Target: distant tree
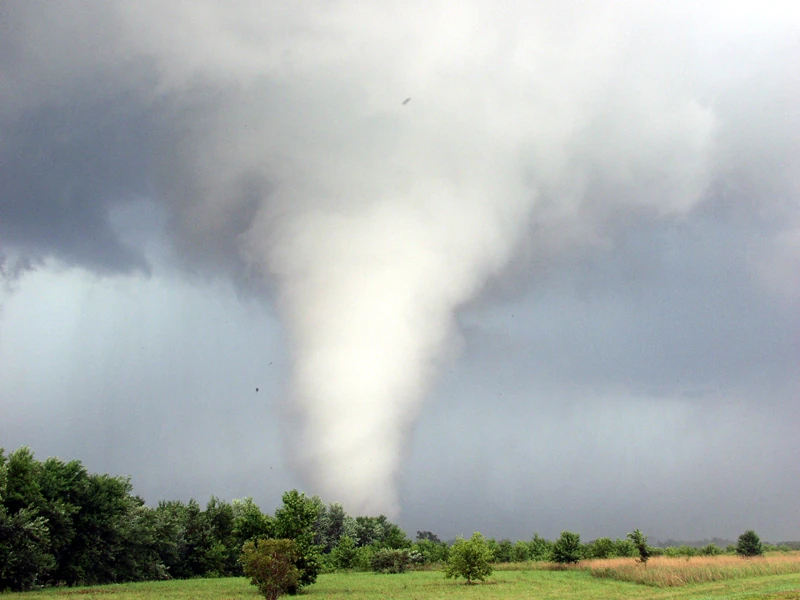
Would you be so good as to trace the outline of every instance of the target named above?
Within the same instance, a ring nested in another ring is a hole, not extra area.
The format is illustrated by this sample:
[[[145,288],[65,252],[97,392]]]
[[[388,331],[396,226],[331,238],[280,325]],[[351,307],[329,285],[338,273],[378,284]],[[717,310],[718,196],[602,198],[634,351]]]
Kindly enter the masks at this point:
[[[441,563],[447,561],[449,548],[445,542],[435,542],[428,539],[423,539],[412,544],[412,549],[419,554],[422,564]]]
[[[618,557],[635,557],[637,554],[637,550],[634,544],[628,539],[619,539],[619,538],[614,541],[614,554]]]
[[[553,543],[542,537],[538,533],[534,533],[534,536],[528,544],[530,551],[530,559],[534,561],[547,561],[551,560]]]
[[[513,547],[512,558],[513,562],[526,562],[531,558],[529,545],[523,541],[517,541]]]
[[[332,567],[336,569],[351,569],[356,566],[357,554],[357,549],[354,540],[347,535],[343,535],[339,539],[336,545],[331,552]]]
[[[716,544],[712,542],[700,549],[700,554],[706,556],[715,556],[719,555],[723,553],[723,549],[719,548]]]
[[[638,559],[642,564],[646,564],[650,557],[651,553],[650,549],[647,544],[647,538],[638,528],[627,535],[628,539],[633,543],[636,548],[639,555]]]
[[[743,557],[752,557],[762,555],[764,551],[759,536],[752,530],[748,530],[739,536],[736,548],[736,553]]]
[[[240,559],[244,574],[251,579],[251,584],[255,585],[261,594],[269,600],[275,600],[281,595],[297,589],[300,580],[301,574],[296,565],[299,557],[298,549],[293,539],[262,539],[246,542],[243,547]]]
[[[591,558],[605,559],[610,557],[615,556],[615,544],[609,537],[602,537],[595,540],[590,546],[589,550]]]
[[[435,534],[429,531],[416,531],[416,541],[420,541],[427,540],[434,543],[441,543],[441,539]]]
[[[252,497],[248,497],[241,499],[235,499],[231,502],[233,518],[232,531],[235,547],[241,549],[245,542],[256,539],[272,537],[273,522],[270,516],[262,513],[260,509],[254,502]]]
[[[580,540],[580,534],[567,531],[563,531],[558,539],[554,543],[552,549],[552,557],[553,561],[562,564],[578,563],[581,559],[582,551]]]
[[[355,520],[347,514],[341,504],[337,503],[332,503],[327,506],[321,505],[317,518],[314,524],[314,541],[315,545],[319,546],[323,553],[329,553],[338,543],[342,536],[347,536],[353,539],[355,535]]]
[[[444,567],[445,578],[454,578],[463,577],[468,585],[478,580],[483,581],[492,573],[492,566],[493,554],[485,538],[478,532],[474,532],[469,540],[458,537],[450,549],[448,561]]]
[[[495,561],[499,563],[507,563],[512,562],[513,556],[513,543],[507,538],[501,540],[498,544],[495,553]]]

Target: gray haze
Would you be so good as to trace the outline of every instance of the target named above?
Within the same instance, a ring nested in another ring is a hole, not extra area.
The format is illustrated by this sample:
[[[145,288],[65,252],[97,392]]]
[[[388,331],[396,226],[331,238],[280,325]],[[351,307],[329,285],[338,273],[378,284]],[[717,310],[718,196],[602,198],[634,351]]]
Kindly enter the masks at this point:
[[[82,459],[90,469],[129,474],[145,499],[254,495],[270,510],[284,489],[299,486],[357,514],[386,512],[409,530],[431,529],[446,537],[475,530],[516,539],[573,528],[588,538],[641,528],[654,537],[731,537],[750,527],[772,540],[800,537],[796,508],[800,377],[800,55],[798,10],[778,2],[647,5],[553,2],[525,8],[513,3],[421,3],[123,2],[0,3],[0,400],[0,447],[30,444],[38,454]]]

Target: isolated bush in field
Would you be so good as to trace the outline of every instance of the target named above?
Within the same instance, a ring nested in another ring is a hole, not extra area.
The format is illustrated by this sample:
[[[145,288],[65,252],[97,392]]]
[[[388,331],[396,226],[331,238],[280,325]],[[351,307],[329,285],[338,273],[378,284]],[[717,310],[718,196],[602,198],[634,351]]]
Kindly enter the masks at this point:
[[[492,550],[483,535],[478,532],[474,532],[470,539],[466,540],[459,536],[450,549],[448,561],[444,567],[445,578],[454,578],[463,577],[468,585],[477,580],[484,581],[493,571],[491,563],[494,558]]]
[[[411,554],[409,550],[405,549],[401,549],[381,548],[375,552],[372,559],[371,567],[373,571],[380,573],[404,573],[411,565]]]
[[[245,576],[250,577],[252,584],[256,586],[261,594],[269,600],[274,600],[281,595],[297,588],[301,573],[295,565],[299,555],[295,541],[288,539],[262,539],[244,543],[240,560]]]
[[[752,530],[748,530],[739,536],[736,548],[736,553],[743,557],[750,557],[762,555],[764,551],[759,536]]]
[[[582,550],[580,540],[580,534],[567,531],[563,531],[558,539],[554,543],[552,549],[552,561],[562,564],[578,563],[581,559],[582,555]]]
[[[639,555],[638,560],[644,564],[650,559],[651,551],[647,544],[647,538],[638,528],[627,535],[636,548]]]

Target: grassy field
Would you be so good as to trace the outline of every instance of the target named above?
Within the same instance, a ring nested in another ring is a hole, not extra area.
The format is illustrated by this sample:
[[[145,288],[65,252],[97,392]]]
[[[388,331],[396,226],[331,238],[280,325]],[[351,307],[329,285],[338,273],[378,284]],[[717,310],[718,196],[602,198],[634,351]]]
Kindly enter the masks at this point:
[[[370,600],[381,598],[402,600],[467,599],[493,600],[518,598],[591,600],[596,599],[689,599],[800,600],[800,572],[760,575],[755,571],[742,571],[743,564],[755,564],[740,559],[738,564],[722,557],[706,559],[678,559],[680,565],[655,560],[646,568],[663,572],[671,568],[685,574],[687,566],[695,560],[697,569],[711,568],[728,572],[729,578],[699,583],[683,582],[681,586],[667,585],[662,587],[593,576],[591,567],[606,569],[634,567],[645,570],[630,560],[602,565],[587,563],[580,568],[556,571],[539,568],[496,571],[488,582],[471,586],[445,579],[439,571],[425,571],[395,575],[379,575],[371,573],[353,573],[324,575],[300,597],[309,600]],[[241,599],[258,600],[257,590],[244,579],[230,578],[128,584],[82,588],[53,589],[28,593],[0,595],[1,600],[86,600],[96,598],[100,600],[213,599]],[[731,575],[738,568],[737,575]]]

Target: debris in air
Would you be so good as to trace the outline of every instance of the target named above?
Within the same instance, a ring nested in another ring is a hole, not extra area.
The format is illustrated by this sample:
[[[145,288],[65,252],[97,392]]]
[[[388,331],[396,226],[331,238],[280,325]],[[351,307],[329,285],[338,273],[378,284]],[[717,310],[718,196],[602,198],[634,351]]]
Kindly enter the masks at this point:
[[[402,105],[404,105],[408,104],[411,100],[411,98],[409,97],[402,102]]]
[[[254,391],[258,392],[259,390],[259,388],[255,388],[257,389]]]

